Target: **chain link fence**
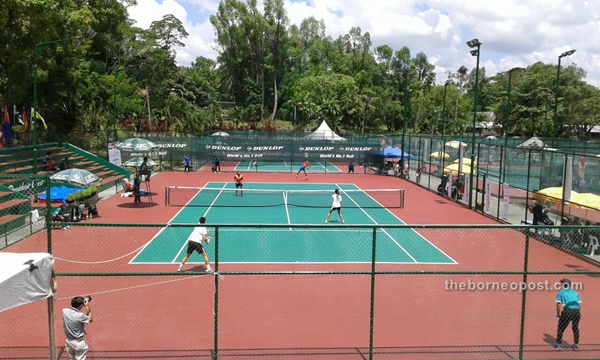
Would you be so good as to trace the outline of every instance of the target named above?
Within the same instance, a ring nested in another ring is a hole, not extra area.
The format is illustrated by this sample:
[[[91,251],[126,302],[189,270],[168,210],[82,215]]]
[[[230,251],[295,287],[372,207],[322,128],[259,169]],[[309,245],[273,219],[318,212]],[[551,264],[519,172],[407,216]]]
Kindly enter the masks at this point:
[[[557,336],[556,299],[563,278],[568,278],[582,299],[580,350],[560,353],[565,358],[596,359],[600,348],[594,337],[599,330],[600,305],[593,300],[600,295],[600,267],[570,245],[590,239],[600,231],[598,227],[541,227],[500,225],[462,226],[408,225],[363,226],[257,225],[210,225],[211,244],[205,246],[214,272],[206,273],[202,257],[194,253],[180,273],[176,271],[185,251],[186,238],[195,225],[165,225],[102,224],[91,222],[68,223],[70,230],[50,230],[51,240],[48,250],[54,256],[58,290],[51,300],[55,322],[50,330],[45,322],[48,305],[38,302],[0,314],[0,358],[50,359],[49,330],[55,333],[56,358],[65,359],[61,312],[75,295],[91,295],[95,322],[86,325],[90,359],[190,358],[223,359],[301,358],[345,359],[540,359],[555,358],[555,351],[551,346]],[[564,348],[574,344],[570,327],[564,334]],[[565,235],[565,242],[546,237],[555,232]],[[40,239],[33,241],[38,252],[46,243]]]
[[[16,243],[45,228],[47,210],[45,201],[40,198],[45,198],[49,183],[45,176],[33,175],[7,174],[0,174],[0,249],[5,248],[12,244]]]

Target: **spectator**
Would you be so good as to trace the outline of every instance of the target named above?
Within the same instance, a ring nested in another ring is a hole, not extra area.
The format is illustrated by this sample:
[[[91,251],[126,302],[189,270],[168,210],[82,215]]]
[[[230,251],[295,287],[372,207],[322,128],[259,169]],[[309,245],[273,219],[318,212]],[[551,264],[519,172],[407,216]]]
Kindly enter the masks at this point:
[[[65,347],[65,351],[69,360],[85,360],[88,352],[88,345],[85,336],[85,324],[93,323],[93,316],[90,308],[89,301],[90,298],[84,298],[79,296],[73,298],[71,301],[71,308],[64,308],[62,312],[63,320],[63,327],[66,339]]]
[[[354,173],[354,165],[352,161],[350,161],[348,168],[348,173]]]
[[[560,281],[563,287],[557,294],[556,301],[556,316],[558,319],[558,324],[556,342],[552,345],[556,350],[560,350],[562,347],[562,340],[563,334],[569,324],[571,322],[573,334],[573,345],[570,347],[575,350],[579,349],[579,322],[581,318],[581,299],[578,293],[571,288],[571,281],[568,279],[564,279]]]
[[[59,169],[54,166],[54,162],[51,157],[51,152],[47,152],[45,157],[44,158],[43,163],[45,166],[47,171],[55,171]]]
[[[220,160],[219,156],[215,156],[214,161],[214,166],[213,171],[219,173],[220,173],[221,170],[220,165],[221,160]]]
[[[72,168],[69,164],[68,159],[68,157],[65,157],[62,162],[61,162],[59,166],[59,170],[64,170]]]
[[[544,221],[543,223],[544,218],[543,209],[540,203],[536,200],[533,204],[529,206],[529,210],[533,215],[532,225],[544,225]]]
[[[420,164],[418,166],[416,177],[416,183],[419,184],[420,182],[423,166],[424,165]]]
[[[191,159],[189,155],[189,154],[186,153],[184,159],[185,164],[184,168],[184,172],[190,172],[192,167],[191,166]]]
[[[134,205],[141,202],[140,195],[140,187],[141,183],[140,174],[136,174],[134,180],[133,188],[134,198]]]
[[[66,202],[63,202],[60,207],[57,208],[52,212],[51,219],[52,222],[68,222],[70,217],[70,216]],[[61,226],[61,228],[65,230],[69,229],[69,227],[67,226]]]

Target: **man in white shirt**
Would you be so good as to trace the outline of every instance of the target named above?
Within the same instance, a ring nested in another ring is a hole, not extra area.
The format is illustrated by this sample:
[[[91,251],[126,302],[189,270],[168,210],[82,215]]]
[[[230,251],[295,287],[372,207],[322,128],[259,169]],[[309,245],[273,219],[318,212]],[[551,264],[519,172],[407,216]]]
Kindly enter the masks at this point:
[[[340,194],[338,189],[335,189],[335,192],[332,196],[332,206],[326,217],[326,218],[323,223],[328,223],[328,220],[333,211],[337,211],[342,223],[344,223],[344,220],[342,214],[341,215],[342,198]]]
[[[192,254],[195,250],[196,251],[203,256],[206,267],[206,272],[211,272],[211,269],[208,256],[202,244],[202,240],[208,245],[211,238],[207,236],[207,231],[206,227],[201,226],[195,228],[188,238],[188,245],[187,252],[180,265],[179,264],[178,272],[181,272],[183,266]],[[202,225],[204,225],[205,221],[206,221],[205,217],[201,217],[198,222]]]

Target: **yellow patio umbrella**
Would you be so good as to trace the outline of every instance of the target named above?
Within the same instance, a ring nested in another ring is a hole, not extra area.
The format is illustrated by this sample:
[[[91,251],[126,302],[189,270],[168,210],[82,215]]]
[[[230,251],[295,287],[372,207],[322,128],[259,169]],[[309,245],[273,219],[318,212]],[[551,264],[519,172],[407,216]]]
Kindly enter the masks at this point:
[[[537,200],[551,202],[561,202],[563,198],[563,191],[562,187],[553,187],[549,188],[543,189],[533,194],[533,198]],[[573,199],[579,195],[576,191],[571,191],[571,201],[575,201]]]
[[[592,193],[585,193],[581,194],[576,194],[575,196],[571,196],[570,202],[572,206],[591,209],[600,210],[600,196]]]
[[[470,166],[471,164],[471,159],[469,158],[463,158],[463,164],[466,165]],[[452,162],[458,164],[459,162],[459,158]],[[478,164],[476,160],[474,165],[476,168]]]
[[[446,153],[440,152],[434,152],[430,154],[431,159],[432,158],[439,158],[444,157],[446,159],[450,158],[450,155]]]
[[[444,168],[444,173],[452,172],[452,175],[458,175],[459,165],[458,163],[454,163]],[[462,167],[462,174],[470,174],[471,170],[471,167],[467,165],[463,164]]]
[[[457,149],[461,147],[465,147],[469,145],[465,143],[460,141],[450,141],[444,144],[446,145],[446,146]]]

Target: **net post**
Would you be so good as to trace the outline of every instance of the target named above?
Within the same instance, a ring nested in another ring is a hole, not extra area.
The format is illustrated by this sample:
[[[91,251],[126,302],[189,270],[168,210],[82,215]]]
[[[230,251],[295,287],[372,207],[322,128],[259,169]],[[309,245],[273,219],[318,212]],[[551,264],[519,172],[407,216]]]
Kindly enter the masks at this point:
[[[373,226],[372,243],[372,250],[371,273],[371,281],[370,316],[369,341],[369,360],[373,359],[374,322],[374,315],[375,289],[376,253],[376,232],[377,228]]]
[[[405,197],[405,191],[406,190],[402,189],[400,191],[400,199],[401,203],[400,204],[400,208],[404,209]]]
[[[165,189],[165,206],[168,206],[168,198],[169,190],[170,192],[169,186],[166,186]]]
[[[524,339],[524,331],[526,312],[526,298],[527,286],[526,286],[522,293],[521,317],[520,322],[519,350],[519,359],[522,360],[524,351],[523,347]],[[523,284],[527,284],[528,266],[529,245],[530,241],[530,235],[529,231],[527,231],[525,239],[524,263],[523,268]]]

